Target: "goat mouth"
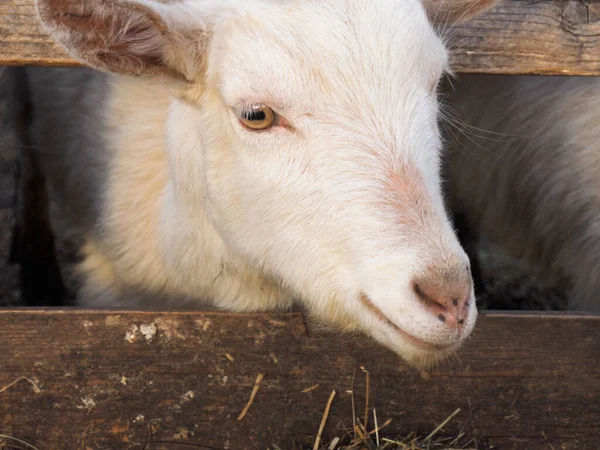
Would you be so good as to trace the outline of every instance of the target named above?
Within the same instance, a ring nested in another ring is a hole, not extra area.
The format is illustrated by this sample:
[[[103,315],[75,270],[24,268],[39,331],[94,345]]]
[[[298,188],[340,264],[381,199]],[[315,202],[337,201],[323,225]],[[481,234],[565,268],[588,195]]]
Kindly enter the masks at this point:
[[[402,329],[387,317],[371,300],[368,295],[363,292],[362,291],[359,297],[362,304],[381,321],[383,322],[393,329],[407,341],[419,349],[430,351],[446,351],[456,346],[456,343],[450,344],[438,344],[427,342],[416,337]]]

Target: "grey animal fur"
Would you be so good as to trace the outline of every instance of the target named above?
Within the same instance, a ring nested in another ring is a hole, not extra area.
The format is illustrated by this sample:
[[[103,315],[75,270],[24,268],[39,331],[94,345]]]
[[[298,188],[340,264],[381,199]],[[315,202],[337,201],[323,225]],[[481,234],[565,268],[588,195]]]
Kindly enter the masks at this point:
[[[460,119],[465,120],[464,133],[450,127],[451,147],[446,172],[451,208],[463,211],[479,233],[499,245],[514,257],[522,259],[539,268],[547,278],[567,278],[572,285],[569,295],[569,309],[600,310],[600,78],[504,76],[472,76],[461,76],[455,90],[448,93],[449,103],[458,106]]]

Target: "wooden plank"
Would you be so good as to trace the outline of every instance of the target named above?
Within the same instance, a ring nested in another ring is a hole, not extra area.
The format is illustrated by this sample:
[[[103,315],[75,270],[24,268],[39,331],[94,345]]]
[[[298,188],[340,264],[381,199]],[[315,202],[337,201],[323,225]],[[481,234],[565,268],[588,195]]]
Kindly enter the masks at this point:
[[[478,440],[478,448],[597,450],[600,434],[600,316],[520,315],[491,314],[481,317],[474,337],[455,359],[427,373],[410,369],[388,350],[375,347],[370,339],[341,337],[308,338],[300,314],[242,315],[216,313],[32,310],[0,310],[0,388],[24,376],[39,386],[39,392],[25,379],[0,392],[0,433],[24,439],[42,449],[231,449],[263,450],[274,443],[283,449],[311,448],[327,400],[333,388],[336,392],[323,440],[341,433],[335,429],[352,423],[350,385],[356,370],[355,398],[358,412],[365,409],[363,365],[370,373],[370,407],[376,407],[379,422],[392,418],[386,433],[428,432],[457,408],[462,412],[445,428],[449,434],[463,427]],[[259,373],[266,375],[247,416],[238,421]],[[302,390],[319,385],[307,394]]]
[[[450,44],[455,50],[453,65],[455,72],[474,73],[600,75],[600,1],[566,0],[533,1],[527,0],[505,0],[502,4],[464,27],[457,27],[451,30]],[[9,65],[21,64],[48,65],[79,65],[68,57],[60,47],[50,41],[38,25],[32,0],[3,0],[0,4],[0,64]]]
[[[556,0],[552,1],[506,0],[497,7],[476,19],[463,28],[457,27],[451,31],[452,36],[450,40],[451,48],[455,48],[453,66],[457,72],[467,73],[515,74],[573,75],[600,75],[600,2],[596,0]]]
[[[0,5],[0,65],[44,65],[65,66],[80,65],[66,54],[62,47],[52,41],[41,27],[38,21],[34,0],[1,0]]]

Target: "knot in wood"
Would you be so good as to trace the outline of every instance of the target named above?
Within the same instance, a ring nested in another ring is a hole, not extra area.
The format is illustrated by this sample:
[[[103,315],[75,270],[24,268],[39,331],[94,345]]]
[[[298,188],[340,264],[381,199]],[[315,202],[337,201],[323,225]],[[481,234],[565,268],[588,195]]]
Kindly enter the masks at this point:
[[[562,25],[565,30],[573,32],[580,33],[585,30],[585,34],[589,36],[590,31],[594,34],[600,37],[600,3],[596,0],[570,0],[562,3]]]

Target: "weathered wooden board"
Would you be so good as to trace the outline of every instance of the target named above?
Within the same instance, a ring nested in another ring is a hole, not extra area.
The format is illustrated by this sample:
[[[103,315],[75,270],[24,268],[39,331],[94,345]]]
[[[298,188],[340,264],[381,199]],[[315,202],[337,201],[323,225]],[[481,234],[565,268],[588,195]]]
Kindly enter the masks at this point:
[[[541,1],[519,0],[505,0],[501,5],[465,26],[452,29],[450,42],[455,51],[453,67],[456,72],[479,73],[600,75],[600,0],[551,0]],[[0,64],[78,65],[60,48],[49,40],[37,23],[33,0],[1,0],[0,5]]]
[[[600,0],[546,0],[542,1],[520,0],[506,0],[497,7],[476,19],[463,28],[458,27],[452,30],[451,46],[455,49],[454,67],[457,72],[468,73],[523,74],[600,75]]]
[[[0,5],[0,65],[9,65],[41,64],[46,65],[72,65],[77,64],[69,58],[61,47],[50,40],[48,36],[41,28],[39,24],[33,0],[1,0]]]
[[[482,316],[474,336],[457,358],[425,374],[409,368],[388,350],[378,348],[366,338],[309,338],[299,314],[241,315],[211,313],[112,312],[0,310],[0,389],[23,376],[39,386],[39,392],[25,379],[0,392],[0,433],[20,437],[44,450],[105,449],[183,450],[188,449],[265,449],[275,443],[282,449],[311,448],[330,391],[336,390],[325,438],[341,433],[335,429],[352,423],[350,387],[356,369],[355,396],[357,411],[365,411],[364,376],[360,366],[370,371],[370,407],[376,407],[379,423],[392,417],[387,433],[428,432],[458,407],[462,411],[446,430],[454,433],[462,426],[478,439],[479,448],[598,450],[600,438],[600,316],[508,315],[497,314]],[[266,376],[247,415],[238,422],[259,372]],[[318,384],[317,388],[305,394],[302,390]]]

